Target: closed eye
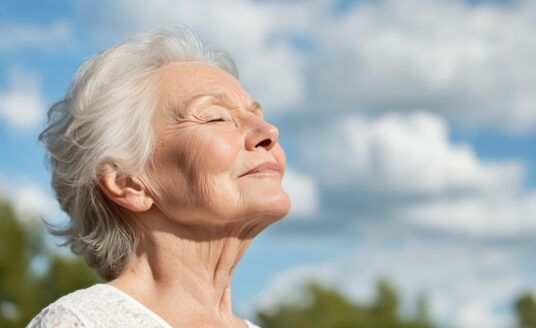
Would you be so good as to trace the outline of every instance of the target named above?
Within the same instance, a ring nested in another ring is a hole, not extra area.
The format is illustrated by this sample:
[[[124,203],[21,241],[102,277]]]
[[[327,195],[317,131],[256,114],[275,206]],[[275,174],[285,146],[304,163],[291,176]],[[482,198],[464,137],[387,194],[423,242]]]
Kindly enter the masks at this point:
[[[207,122],[221,122],[226,121],[222,118],[218,118],[210,120]]]

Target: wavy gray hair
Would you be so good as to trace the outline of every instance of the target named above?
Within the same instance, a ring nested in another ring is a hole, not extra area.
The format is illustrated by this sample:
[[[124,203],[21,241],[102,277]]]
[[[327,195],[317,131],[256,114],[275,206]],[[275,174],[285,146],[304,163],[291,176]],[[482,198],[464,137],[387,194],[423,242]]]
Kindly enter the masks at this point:
[[[140,240],[140,232],[128,218],[128,213],[108,199],[96,185],[101,165],[105,162],[112,162],[122,175],[136,175],[142,172],[151,156],[153,145],[153,136],[150,123],[157,106],[154,78],[154,73],[158,68],[174,62],[193,61],[205,63],[220,68],[237,77],[236,65],[228,54],[202,40],[192,29],[182,25],[162,28],[153,31],[137,34],[131,38],[93,56],[80,67],[64,98],[53,104],[48,111],[48,124],[38,138],[45,146],[47,154],[46,158],[52,173],[51,184],[62,210],[68,214],[70,221],[66,227],[57,227],[45,221],[48,229],[52,234],[67,238],[62,245],[69,245],[74,254],[83,255],[89,266],[95,269],[106,281],[117,277],[129,262]]]

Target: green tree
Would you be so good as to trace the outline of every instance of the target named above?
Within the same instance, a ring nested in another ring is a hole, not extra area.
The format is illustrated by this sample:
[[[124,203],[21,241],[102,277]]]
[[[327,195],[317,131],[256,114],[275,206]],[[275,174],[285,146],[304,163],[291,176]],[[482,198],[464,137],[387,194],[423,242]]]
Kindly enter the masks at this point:
[[[426,298],[424,295],[420,295],[417,300],[416,305],[415,327],[420,327],[424,328],[430,326],[431,319],[429,315],[428,307]]]
[[[313,283],[308,284],[306,288],[309,296],[309,301],[304,304],[281,304],[273,311],[257,311],[257,319],[262,328],[285,328],[304,327],[313,328],[317,327],[328,328],[352,328],[356,327],[379,328],[432,328],[433,326],[429,319],[424,298],[419,299],[417,306],[417,313],[416,318],[404,319],[400,317],[398,311],[399,301],[395,290],[386,281],[379,281],[377,288],[376,298],[371,305],[354,304],[334,289],[327,288]]]
[[[62,257],[44,247],[42,229],[37,225],[23,225],[8,202],[0,199],[0,327],[8,328],[15,327],[23,327],[44,307],[58,298],[74,290],[87,287],[99,281],[95,273],[87,267],[83,260],[77,257]],[[32,261],[39,257],[47,269],[39,274],[31,266]]]
[[[518,326],[521,328],[536,328],[536,302],[533,295],[527,292],[519,296],[515,303],[515,310],[517,317]]]

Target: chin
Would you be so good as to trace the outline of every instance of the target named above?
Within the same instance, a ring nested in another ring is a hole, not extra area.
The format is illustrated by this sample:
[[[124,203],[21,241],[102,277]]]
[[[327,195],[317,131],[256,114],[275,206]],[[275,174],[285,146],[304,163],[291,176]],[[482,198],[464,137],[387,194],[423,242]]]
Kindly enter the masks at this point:
[[[270,221],[274,222],[279,220],[286,216],[289,212],[290,208],[290,201],[288,196],[286,192],[282,191],[281,192],[264,197],[260,199],[262,202],[257,203],[253,212],[266,219],[271,219]]]
[[[239,218],[240,222],[239,225],[246,227],[247,234],[241,237],[248,238],[253,238],[264,230],[269,226],[280,220],[287,215],[290,209],[290,201],[286,192],[282,191],[283,192],[269,194],[262,197],[252,197],[251,200],[255,199],[255,201],[249,202],[248,206],[242,210],[242,214],[235,216],[235,218]]]

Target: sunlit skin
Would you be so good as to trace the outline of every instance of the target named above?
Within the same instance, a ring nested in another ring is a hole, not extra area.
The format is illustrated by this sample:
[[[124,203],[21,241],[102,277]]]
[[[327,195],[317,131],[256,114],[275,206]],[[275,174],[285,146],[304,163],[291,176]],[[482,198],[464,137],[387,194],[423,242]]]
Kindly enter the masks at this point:
[[[232,313],[230,280],[233,270],[251,242],[252,238],[268,226],[286,215],[290,207],[288,196],[280,185],[286,164],[285,155],[278,141],[278,129],[264,120],[263,111],[233,76],[220,69],[202,63],[184,62],[163,66],[155,75],[158,87],[159,105],[152,122],[155,147],[152,160],[147,166],[144,174],[136,177],[120,177],[111,164],[105,165],[99,186],[110,199],[127,210],[144,235],[134,258],[120,275],[109,283],[131,295],[174,327],[247,327],[246,323]],[[267,170],[243,176],[247,171],[265,162],[278,163],[279,171]]]

